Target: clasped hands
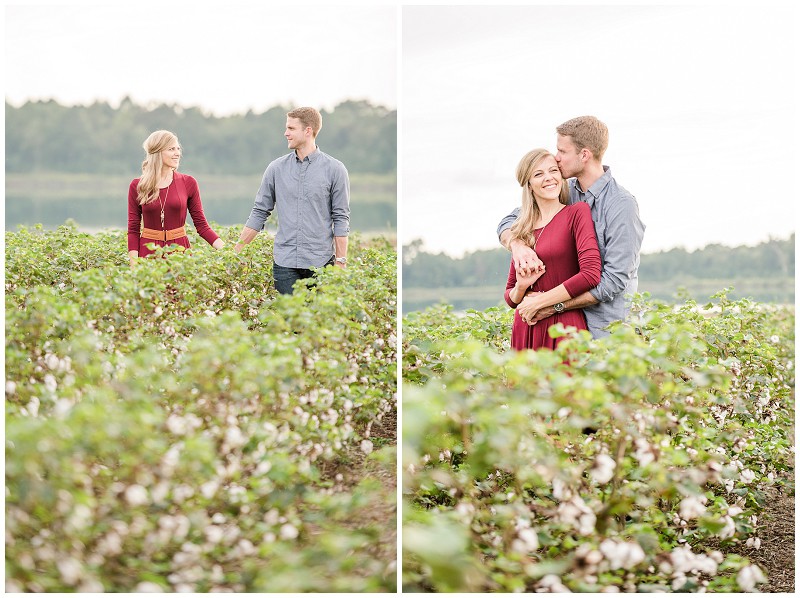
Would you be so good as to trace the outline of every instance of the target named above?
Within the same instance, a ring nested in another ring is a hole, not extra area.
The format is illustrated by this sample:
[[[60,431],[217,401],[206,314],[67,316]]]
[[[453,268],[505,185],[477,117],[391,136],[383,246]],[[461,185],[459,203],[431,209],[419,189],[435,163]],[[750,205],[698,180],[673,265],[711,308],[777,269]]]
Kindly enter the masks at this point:
[[[525,246],[519,251],[519,255],[514,255],[514,262],[517,278],[517,286],[521,288],[527,288],[534,284],[545,272],[545,265],[530,247]],[[517,307],[517,311],[523,321],[530,325],[534,324],[553,315],[555,311],[552,306],[545,305],[539,298],[542,292],[528,290]]]

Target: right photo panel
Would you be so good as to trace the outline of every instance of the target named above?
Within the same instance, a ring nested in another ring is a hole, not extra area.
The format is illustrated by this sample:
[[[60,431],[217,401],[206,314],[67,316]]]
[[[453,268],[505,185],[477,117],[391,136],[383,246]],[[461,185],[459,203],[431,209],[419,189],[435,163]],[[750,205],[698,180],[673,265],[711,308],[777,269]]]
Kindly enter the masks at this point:
[[[794,450],[795,211],[793,196],[780,188],[796,166],[790,148],[798,123],[791,7],[537,5],[533,6],[403,6],[402,17],[400,222],[398,243],[402,245],[402,526],[401,532],[403,592],[795,592]]]

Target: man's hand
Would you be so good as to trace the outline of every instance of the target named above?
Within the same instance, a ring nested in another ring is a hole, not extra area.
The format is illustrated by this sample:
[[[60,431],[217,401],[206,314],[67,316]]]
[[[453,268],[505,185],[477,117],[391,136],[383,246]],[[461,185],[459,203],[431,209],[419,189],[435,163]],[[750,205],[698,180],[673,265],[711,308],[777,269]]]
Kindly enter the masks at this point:
[[[530,325],[534,325],[540,321],[550,317],[556,313],[554,308],[551,306],[550,306],[539,309],[529,323]]]

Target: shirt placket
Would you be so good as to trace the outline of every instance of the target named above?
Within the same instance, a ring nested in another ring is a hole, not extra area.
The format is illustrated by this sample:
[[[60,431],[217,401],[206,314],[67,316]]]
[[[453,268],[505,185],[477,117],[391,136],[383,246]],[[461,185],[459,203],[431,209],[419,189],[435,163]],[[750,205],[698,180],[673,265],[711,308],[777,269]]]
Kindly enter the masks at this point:
[[[297,220],[297,232],[296,263],[296,267],[299,267],[299,257],[305,253],[303,249],[306,244],[304,225],[303,210],[306,199],[305,195],[306,191],[306,176],[310,162],[307,157],[299,163],[300,174],[298,184]]]

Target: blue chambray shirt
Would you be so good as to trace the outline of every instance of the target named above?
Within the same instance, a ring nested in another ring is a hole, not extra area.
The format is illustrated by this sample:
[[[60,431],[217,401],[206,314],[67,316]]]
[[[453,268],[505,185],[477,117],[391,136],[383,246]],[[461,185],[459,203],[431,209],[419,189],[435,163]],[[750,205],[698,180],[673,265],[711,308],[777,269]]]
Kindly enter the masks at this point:
[[[278,229],[274,243],[274,261],[279,265],[291,268],[308,268],[324,266],[334,255],[334,236],[345,237],[349,235],[350,210],[349,205],[350,191],[348,171],[341,162],[317,149],[301,161],[294,151],[271,162],[266,169],[246,226],[261,232],[268,217],[275,208],[278,221]]]
[[[581,200],[589,204],[595,228],[602,264],[601,282],[589,292],[601,303],[584,308],[589,330],[594,338],[608,336],[608,332],[604,330],[612,321],[622,320],[627,316],[630,306],[625,296],[637,292],[641,245],[646,228],[639,215],[638,204],[634,196],[616,182],[607,166],[603,166],[604,174],[587,190],[581,190],[575,177],[568,180],[571,204]],[[501,220],[497,230],[498,236],[513,224],[519,212],[518,208]]]

